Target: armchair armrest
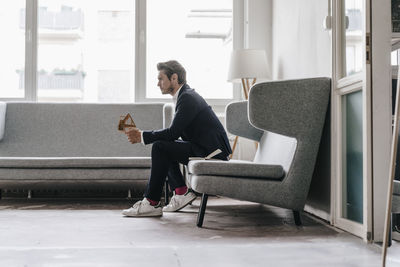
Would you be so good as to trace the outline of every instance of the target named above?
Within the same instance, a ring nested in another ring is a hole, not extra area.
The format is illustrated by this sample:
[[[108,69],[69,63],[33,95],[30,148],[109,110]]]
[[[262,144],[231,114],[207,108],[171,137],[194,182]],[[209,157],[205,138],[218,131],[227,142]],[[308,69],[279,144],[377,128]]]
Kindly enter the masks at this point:
[[[259,141],[263,135],[264,131],[256,128],[250,124],[248,117],[248,101],[243,101],[239,102],[230,103],[226,108],[226,126],[229,133],[257,141]]]

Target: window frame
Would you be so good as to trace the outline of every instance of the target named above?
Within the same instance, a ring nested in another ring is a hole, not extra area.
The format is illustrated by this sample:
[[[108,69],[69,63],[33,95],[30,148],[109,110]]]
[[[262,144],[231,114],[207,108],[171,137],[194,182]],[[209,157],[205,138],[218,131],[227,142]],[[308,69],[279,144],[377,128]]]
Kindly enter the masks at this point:
[[[136,6],[137,14],[141,15],[136,17],[136,35],[135,58],[136,58],[135,67],[136,76],[135,83],[135,102],[172,102],[172,99],[158,98],[146,98],[146,43],[147,39],[146,32],[146,17],[147,13],[146,4],[146,0],[136,0]],[[242,25],[244,14],[244,12],[242,0],[233,0],[233,49],[243,48],[243,42],[240,41],[244,39],[244,30]],[[217,108],[225,107],[230,102],[240,99],[241,95],[240,88],[240,84],[232,84],[233,94],[233,98],[217,99],[206,99],[209,104]]]
[[[1,101],[29,101],[38,102],[38,96],[37,69],[38,57],[38,0],[26,0],[25,50],[25,80],[24,97],[20,98],[0,98]],[[146,0],[131,0],[135,2],[135,68],[134,73],[135,77],[134,90],[134,103],[161,102],[172,102],[172,99],[158,98],[146,98],[146,6]],[[239,49],[244,47],[244,0],[233,0],[233,49]],[[218,113],[224,112],[225,106],[230,102],[241,99],[241,89],[240,84],[232,84],[233,98],[215,99],[206,99],[209,104],[213,106]]]

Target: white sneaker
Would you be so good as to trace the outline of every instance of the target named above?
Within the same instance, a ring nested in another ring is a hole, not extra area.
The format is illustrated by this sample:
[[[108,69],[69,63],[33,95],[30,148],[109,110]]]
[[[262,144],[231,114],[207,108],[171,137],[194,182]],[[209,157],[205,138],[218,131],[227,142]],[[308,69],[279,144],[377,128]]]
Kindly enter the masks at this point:
[[[176,195],[174,192],[174,196],[171,199],[170,203],[166,206],[163,209],[164,212],[173,212],[178,211],[194,201],[195,200],[197,196],[192,192],[188,190],[184,195]]]
[[[145,198],[144,199],[135,203],[131,208],[123,210],[122,213],[123,215],[131,217],[147,217],[158,216],[162,216],[163,211],[161,205],[159,204],[156,206],[152,206],[149,201]]]

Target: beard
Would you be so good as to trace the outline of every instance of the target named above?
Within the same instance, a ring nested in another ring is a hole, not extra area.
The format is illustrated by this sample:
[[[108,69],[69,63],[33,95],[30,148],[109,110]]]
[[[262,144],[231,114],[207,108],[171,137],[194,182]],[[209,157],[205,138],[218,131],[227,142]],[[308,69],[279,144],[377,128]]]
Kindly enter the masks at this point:
[[[169,94],[173,92],[174,88],[171,86],[165,90],[162,90],[162,91],[163,96],[165,94]]]

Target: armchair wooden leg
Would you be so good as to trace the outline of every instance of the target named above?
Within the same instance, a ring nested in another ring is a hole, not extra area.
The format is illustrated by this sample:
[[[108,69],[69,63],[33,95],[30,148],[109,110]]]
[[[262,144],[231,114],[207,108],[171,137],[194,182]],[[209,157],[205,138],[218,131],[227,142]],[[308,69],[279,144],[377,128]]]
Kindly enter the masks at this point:
[[[301,220],[300,213],[299,211],[293,210],[293,213],[296,226],[301,226],[302,224]]]
[[[203,193],[200,207],[197,220],[197,225],[198,227],[202,227],[205,213],[208,197],[208,195],[204,193]]]

